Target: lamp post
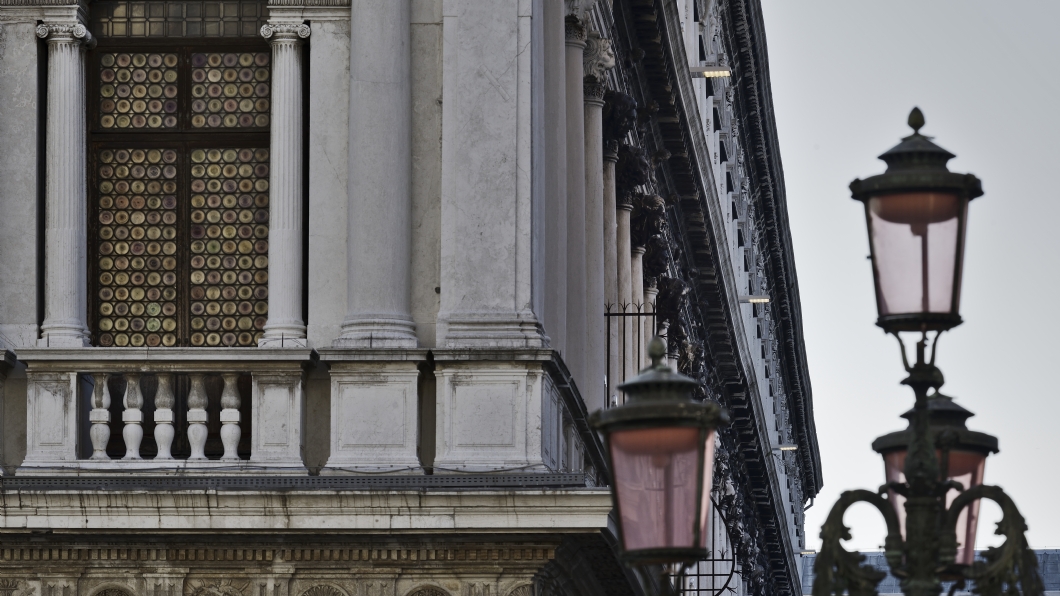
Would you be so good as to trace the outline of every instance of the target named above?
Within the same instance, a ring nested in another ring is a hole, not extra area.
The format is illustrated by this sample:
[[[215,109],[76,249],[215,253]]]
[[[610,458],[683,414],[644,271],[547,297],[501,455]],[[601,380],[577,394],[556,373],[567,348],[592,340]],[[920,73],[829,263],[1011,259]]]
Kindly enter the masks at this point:
[[[648,351],[652,364],[639,375],[618,387],[628,395],[624,405],[594,412],[589,420],[603,435],[610,467],[613,501],[617,515],[621,560],[631,566],[690,564],[706,557],[706,550],[716,428],[729,422],[727,413],[715,402],[696,402],[691,396],[697,381],[673,371],[664,362],[666,348],[663,339],[656,337],[649,342]],[[666,589],[669,580],[659,582]]]
[[[919,133],[925,118],[916,107],[908,118],[914,133],[880,157],[888,166],[885,173],[851,183],[852,196],[865,204],[878,311],[877,325],[898,339],[908,377],[901,382],[915,391],[915,407],[903,416],[910,420],[909,429],[877,438],[872,447],[884,457],[887,482],[876,492],[857,490],[844,492],[830,513],[821,531],[822,545],[815,561],[813,595],[876,595],[876,585],[887,575],[864,563],[865,556],[844,550],[840,541],[851,537],[842,520],[846,510],[856,502],[867,502],[880,511],[888,528],[884,553],[893,574],[899,578],[903,593],[910,596],[938,596],[945,580],[955,582],[950,593],[975,580],[979,595],[990,596],[1017,592],[1036,596],[1044,593],[1035,555],[1026,544],[1026,523],[1013,502],[1000,488],[982,484],[986,456],[997,451],[997,440],[992,436],[968,430],[964,422],[972,414],[938,392],[945,379],[934,363],[939,334],[960,324],[959,306],[968,202],[982,195],[981,183],[974,175],[949,172],[945,162],[955,156]],[[996,531],[1007,539],[1001,547],[989,549],[983,562],[973,560],[979,500],[985,498],[995,501],[1004,513]],[[920,332],[915,363],[910,367],[899,332]],[[932,330],[931,357],[926,359],[926,346]]]

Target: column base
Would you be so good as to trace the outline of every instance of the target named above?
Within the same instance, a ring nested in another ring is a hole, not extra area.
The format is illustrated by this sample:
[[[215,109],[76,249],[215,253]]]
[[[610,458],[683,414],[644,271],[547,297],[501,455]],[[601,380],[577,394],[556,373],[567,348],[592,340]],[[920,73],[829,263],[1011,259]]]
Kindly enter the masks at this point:
[[[536,317],[531,313],[472,313],[462,312],[439,317],[440,325],[445,331],[440,334],[440,345],[449,348],[473,348],[490,347],[513,348],[542,348],[548,346],[547,339]]]
[[[86,347],[90,346],[90,337],[86,328],[79,324],[51,324],[45,323],[42,327],[42,337],[36,341],[38,347]]]
[[[382,315],[366,315],[368,316],[348,317],[343,323],[341,336],[332,342],[332,346],[336,348],[417,348],[418,340],[415,330],[415,326],[411,318],[397,317]]]
[[[266,324],[264,333],[258,344],[258,348],[309,348],[306,336],[306,326],[301,321],[276,323],[270,322]]]

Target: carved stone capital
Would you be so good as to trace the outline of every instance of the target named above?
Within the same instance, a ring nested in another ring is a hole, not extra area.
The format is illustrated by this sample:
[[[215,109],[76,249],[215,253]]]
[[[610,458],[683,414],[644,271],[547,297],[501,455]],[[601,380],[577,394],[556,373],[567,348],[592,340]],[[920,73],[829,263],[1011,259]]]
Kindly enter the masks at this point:
[[[88,45],[94,44],[94,38],[84,25],[80,23],[41,23],[36,30],[36,35],[40,38],[52,42],[79,42]]]
[[[617,140],[604,139],[603,148],[603,156],[605,161],[613,163],[617,163],[618,159],[618,154],[619,144]]]
[[[587,13],[591,10],[596,3],[597,0],[565,0],[566,15],[574,17],[581,21],[585,21]]]
[[[607,89],[604,81],[594,77],[586,76],[583,80],[583,87],[584,101],[587,103],[592,103],[602,107],[604,104],[604,96]]]
[[[261,27],[260,33],[262,37],[273,42],[304,39],[309,37],[311,33],[310,27],[304,23],[267,23]]]
[[[586,29],[583,20],[573,15],[568,15],[565,19],[565,27],[566,39],[568,44],[576,44],[580,45],[585,43],[586,37]]]
[[[615,54],[610,40],[600,36],[596,31],[588,33],[583,57],[584,73],[587,81],[591,79],[600,84],[604,83],[606,72],[615,67]]]

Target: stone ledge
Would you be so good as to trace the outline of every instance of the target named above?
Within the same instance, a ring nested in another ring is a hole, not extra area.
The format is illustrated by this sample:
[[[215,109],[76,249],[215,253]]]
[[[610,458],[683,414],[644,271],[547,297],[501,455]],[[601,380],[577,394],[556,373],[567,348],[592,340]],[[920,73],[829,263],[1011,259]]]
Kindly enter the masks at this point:
[[[418,491],[371,491],[227,492],[214,490],[153,492],[135,491],[3,491],[3,514],[0,518],[0,530],[95,530],[116,533],[222,531],[278,531],[318,534],[355,531],[386,534],[434,532],[467,533],[500,531],[537,533],[574,532],[606,528],[612,504],[609,490],[603,489],[570,490],[430,492]]]
[[[84,372],[167,372],[178,369],[184,371],[194,370],[203,372],[226,369],[235,366],[249,370],[272,370],[278,363],[299,364],[311,361],[315,356],[310,348],[198,348],[183,347],[173,348],[105,348],[97,347],[75,348],[20,348],[16,353],[18,360],[28,364],[32,371],[53,370]]]

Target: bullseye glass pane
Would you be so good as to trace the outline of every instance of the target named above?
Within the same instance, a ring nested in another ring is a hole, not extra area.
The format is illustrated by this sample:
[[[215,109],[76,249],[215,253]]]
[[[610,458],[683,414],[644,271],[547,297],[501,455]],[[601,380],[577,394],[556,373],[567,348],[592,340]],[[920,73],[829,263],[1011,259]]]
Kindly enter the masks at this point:
[[[177,152],[170,149],[106,149],[98,152],[96,161],[98,186],[97,281],[97,299],[95,303],[95,329],[100,346],[172,346],[177,344]]]
[[[190,269],[190,343],[194,346],[254,346],[261,337],[268,313],[268,265],[269,179],[268,150],[261,148],[210,148],[191,150]]]
[[[191,56],[192,99],[191,104],[191,125],[193,129],[208,128],[264,128],[270,125],[270,54],[266,52],[228,53],[196,53]]]
[[[172,129],[177,127],[178,66],[179,60],[177,53],[106,53],[100,56],[99,85],[99,126],[104,129]]]

